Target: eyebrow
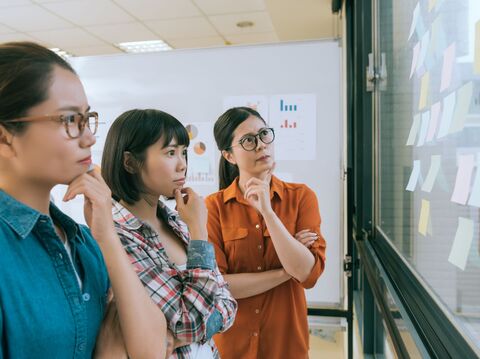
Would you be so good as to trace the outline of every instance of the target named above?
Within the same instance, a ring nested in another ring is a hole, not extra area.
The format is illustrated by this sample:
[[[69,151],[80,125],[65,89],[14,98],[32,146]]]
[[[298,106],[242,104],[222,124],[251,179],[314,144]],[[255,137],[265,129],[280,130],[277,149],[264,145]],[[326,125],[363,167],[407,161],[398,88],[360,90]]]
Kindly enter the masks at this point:
[[[252,135],[256,135],[262,131],[263,130],[267,129],[267,127],[263,127],[261,128],[255,133],[251,132],[247,133],[242,136],[241,137],[240,139],[244,138],[245,136]]]
[[[67,106],[57,109],[60,111],[69,111],[76,112],[80,113],[81,112],[81,108],[76,106]],[[85,112],[86,112],[90,111],[91,107],[92,106],[88,106]]]

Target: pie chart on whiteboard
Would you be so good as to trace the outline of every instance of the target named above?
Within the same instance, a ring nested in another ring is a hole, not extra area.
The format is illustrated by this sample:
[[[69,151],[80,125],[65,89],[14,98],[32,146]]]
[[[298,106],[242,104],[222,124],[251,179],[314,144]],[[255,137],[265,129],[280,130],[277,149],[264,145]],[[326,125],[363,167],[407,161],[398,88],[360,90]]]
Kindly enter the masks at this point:
[[[187,125],[186,128],[187,131],[190,139],[191,140],[195,139],[198,135],[198,130],[196,126],[192,125]]]
[[[198,155],[203,155],[205,153],[206,149],[206,147],[204,143],[202,142],[197,142],[194,146],[193,148],[195,153]]]

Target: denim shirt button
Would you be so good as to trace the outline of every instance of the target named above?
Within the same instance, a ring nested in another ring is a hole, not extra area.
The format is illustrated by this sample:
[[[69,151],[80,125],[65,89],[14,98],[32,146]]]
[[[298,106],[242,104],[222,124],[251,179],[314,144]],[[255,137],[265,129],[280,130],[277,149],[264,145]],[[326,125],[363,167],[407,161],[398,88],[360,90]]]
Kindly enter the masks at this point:
[[[82,297],[85,302],[88,302],[89,301],[91,297],[89,293],[84,293]]]
[[[80,351],[84,351],[86,346],[85,347],[85,343],[80,343],[78,346],[78,350]]]

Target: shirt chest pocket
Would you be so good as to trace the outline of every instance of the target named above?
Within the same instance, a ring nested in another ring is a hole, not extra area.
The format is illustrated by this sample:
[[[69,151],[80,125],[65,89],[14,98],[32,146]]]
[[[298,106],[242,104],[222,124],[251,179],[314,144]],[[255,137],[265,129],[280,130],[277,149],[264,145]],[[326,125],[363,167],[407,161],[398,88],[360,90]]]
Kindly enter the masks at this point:
[[[248,228],[242,227],[222,227],[222,232],[225,254],[227,258],[228,266],[228,273],[237,273],[249,266],[248,265],[249,260],[248,247],[249,243],[248,236],[249,232]]]

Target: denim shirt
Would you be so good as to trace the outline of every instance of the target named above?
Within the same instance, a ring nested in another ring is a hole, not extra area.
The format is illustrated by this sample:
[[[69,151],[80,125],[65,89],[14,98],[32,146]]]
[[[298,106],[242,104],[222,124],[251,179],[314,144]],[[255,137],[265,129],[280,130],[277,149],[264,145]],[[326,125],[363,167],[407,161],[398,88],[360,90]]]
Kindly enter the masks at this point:
[[[104,314],[109,281],[103,257],[97,244],[86,227],[78,224],[50,203],[51,218],[19,202],[4,192],[0,190],[0,359],[13,358],[17,359],[48,358],[92,358],[96,339]],[[83,284],[81,290],[71,261],[62,242],[54,230],[52,218],[63,227],[67,235],[72,251],[73,262]]]

